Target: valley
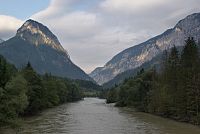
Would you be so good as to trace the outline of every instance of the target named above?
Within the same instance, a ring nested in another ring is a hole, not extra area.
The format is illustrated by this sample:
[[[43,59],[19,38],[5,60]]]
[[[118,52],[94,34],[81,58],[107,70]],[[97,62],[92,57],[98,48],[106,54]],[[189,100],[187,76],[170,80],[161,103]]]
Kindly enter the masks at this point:
[[[107,4],[114,2],[115,10],[121,6],[120,1],[114,0],[106,0],[95,9],[96,13],[104,8],[104,12],[96,14],[88,13],[94,11],[94,7],[90,10],[84,11],[90,4],[69,7],[70,4],[78,3],[81,1],[72,2],[71,0],[56,2],[52,0],[49,7],[42,12],[42,15],[47,15],[46,11],[50,11],[53,15],[39,18],[37,13],[24,21],[4,15],[0,15],[0,134],[58,134],[62,133],[77,134],[187,134],[200,134],[200,114],[200,13],[188,12],[187,16],[182,15],[177,17],[181,10],[171,14],[160,22],[155,23],[157,31],[152,18],[137,16],[133,19],[129,13],[131,8],[127,8],[126,12],[120,11],[114,14],[105,9]],[[155,36],[153,33],[160,31],[160,27],[165,28],[164,32]],[[171,28],[166,24],[171,23],[175,22]],[[68,7],[56,9],[64,4]],[[76,13],[70,13],[72,9],[77,9]],[[66,13],[70,15],[67,16],[61,16]],[[146,23],[148,21],[152,23],[151,25]],[[101,67],[103,60],[105,64]],[[131,1],[126,1],[123,5]],[[112,28],[111,24],[116,24]],[[103,13],[105,18],[102,20]],[[59,16],[55,17],[58,12]],[[110,22],[103,22],[106,20]],[[53,5],[57,7],[51,7]]]
[[[59,106],[55,108],[49,109],[43,112],[39,116],[35,116],[30,118],[26,118],[23,122],[21,126],[18,130],[6,129],[2,130],[1,134],[11,134],[9,133],[15,134],[15,132],[22,134],[26,134],[30,133],[33,134],[37,134],[50,133],[48,134],[62,133],[79,134],[77,133],[88,134],[119,134],[128,133],[133,134],[131,133],[138,134],[191,134],[189,133],[196,134],[200,134],[200,129],[199,127],[162,118],[148,114],[137,112],[132,109],[126,108],[117,108],[112,105],[105,104],[105,100],[101,100],[96,98],[85,98],[85,99],[74,103],[70,103]]]

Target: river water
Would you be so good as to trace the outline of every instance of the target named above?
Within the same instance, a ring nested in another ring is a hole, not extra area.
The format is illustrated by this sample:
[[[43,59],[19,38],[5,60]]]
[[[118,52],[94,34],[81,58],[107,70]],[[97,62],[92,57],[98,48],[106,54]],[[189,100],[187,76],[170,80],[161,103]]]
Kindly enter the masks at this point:
[[[5,134],[200,134],[200,128],[192,125],[178,122],[144,113],[136,112],[132,109],[128,108],[117,108],[112,105],[105,104],[105,100],[94,98],[85,98],[85,100],[74,103],[70,103],[59,106],[55,108],[49,109],[37,116],[26,119],[19,130],[11,130],[9,129],[2,132],[0,130],[0,133]]]

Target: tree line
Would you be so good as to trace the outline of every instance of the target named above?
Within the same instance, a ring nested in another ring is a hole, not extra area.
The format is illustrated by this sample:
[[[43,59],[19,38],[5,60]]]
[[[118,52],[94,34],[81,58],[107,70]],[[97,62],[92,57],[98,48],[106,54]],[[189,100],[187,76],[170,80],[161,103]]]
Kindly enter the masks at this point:
[[[109,90],[107,94],[107,102],[109,103],[116,102],[116,106],[133,106],[140,111],[154,114],[170,118],[181,121],[189,122],[195,124],[200,124],[200,63],[199,48],[197,44],[193,38],[187,38],[186,42],[184,47],[180,49],[174,46],[170,51],[165,51],[163,54],[162,61],[159,69],[154,67],[148,70],[141,69],[136,76],[128,79],[124,81],[124,83]]]
[[[28,63],[26,67],[22,70],[18,70],[12,65],[6,62],[6,60],[0,55],[0,126],[14,124],[20,117],[24,116],[28,116],[36,114],[47,108],[53,107],[63,103],[68,102],[80,100],[83,96],[82,97],[82,92],[77,84],[71,80],[66,79],[52,76],[51,74],[40,75],[35,72],[30,63]]]

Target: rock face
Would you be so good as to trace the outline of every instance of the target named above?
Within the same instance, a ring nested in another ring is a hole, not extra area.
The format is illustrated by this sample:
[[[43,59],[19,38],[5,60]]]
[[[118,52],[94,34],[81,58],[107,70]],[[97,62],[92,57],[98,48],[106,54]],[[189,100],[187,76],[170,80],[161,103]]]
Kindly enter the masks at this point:
[[[154,57],[164,51],[169,49],[175,45],[178,46],[182,46],[185,44],[185,40],[189,37],[193,37],[197,42],[200,38],[200,13],[196,13],[191,15],[190,15],[185,18],[177,23],[178,24],[174,27],[175,28],[169,29],[162,34],[155,37],[145,42],[127,49],[121,52],[115,56],[103,67],[95,69],[90,75],[97,83],[102,84],[107,82],[113,79],[113,78],[119,74],[131,69],[134,69],[140,66],[144,63],[149,61]]]
[[[67,52],[61,45],[57,38],[47,27],[42,24],[32,20],[27,20],[17,31],[16,36],[0,44],[0,55],[3,55],[10,63],[14,64],[17,68],[21,68],[25,66],[29,61],[33,67],[38,73],[42,74],[47,73],[51,73],[52,75],[71,78],[74,79],[92,80],[89,76],[72,62]]]
[[[124,82],[124,80],[130,78],[130,77],[134,77],[141,69],[147,70],[151,68],[153,68],[157,70],[158,71],[160,70],[163,56],[162,57],[163,53],[161,53],[159,54],[153,58],[152,59],[152,60],[146,62],[140,66],[136,68],[124,71],[124,72],[119,74],[116,76],[111,80],[107,82],[102,85],[104,87],[102,88],[108,89],[114,87],[116,86],[114,85],[118,85]]]
[[[65,53],[68,55],[66,50],[62,47],[56,36],[45,26],[37,22],[32,20],[27,20],[22,26],[22,27],[17,30],[17,32],[16,36],[17,36],[26,41],[30,43],[30,44],[34,44],[36,46],[43,45],[47,45],[58,51]]]

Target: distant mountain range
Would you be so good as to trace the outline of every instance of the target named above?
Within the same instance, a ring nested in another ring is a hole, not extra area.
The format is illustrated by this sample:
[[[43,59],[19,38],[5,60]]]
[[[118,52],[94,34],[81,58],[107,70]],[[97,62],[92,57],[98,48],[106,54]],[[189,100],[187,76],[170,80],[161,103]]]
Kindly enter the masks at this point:
[[[142,69],[149,70],[147,69],[156,68],[158,70],[159,70],[161,66],[160,65],[162,61],[162,54],[164,53],[161,53],[159,54],[153,58],[151,58],[153,59],[144,63],[140,66],[134,69],[132,69],[125,71],[124,72],[119,74],[116,76],[111,80],[107,82],[102,85],[104,89],[115,87],[113,86],[118,85],[124,82],[124,80],[134,76]]]
[[[18,29],[16,35],[12,38],[8,40],[1,43],[0,46],[0,55],[4,56],[8,61],[9,62],[13,64],[18,68],[23,68],[29,61],[33,67],[38,73],[42,74],[47,73],[51,73],[52,75],[74,79],[79,79],[92,81],[92,77],[91,79],[86,73],[73,63],[70,59],[70,57],[66,50],[62,47],[58,39],[47,27],[40,23],[33,20],[28,20]]]
[[[164,50],[168,50],[174,46],[183,46],[185,43],[186,38],[190,37],[194,37],[194,38],[197,42],[200,38],[200,13],[196,13],[191,15],[190,15],[185,18],[177,23],[174,28],[166,30],[164,33],[153,38],[152,38],[145,42],[127,49],[121,52],[115,56],[108,62],[106,63],[104,67],[99,67],[92,71],[90,75],[97,83],[101,84],[101,85],[105,83],[105,86],[108,86],[110,84],[114,85],[114,84],[118,83],[131,75],[132,74],[133,76],[136,72],[142,65],[147,67],[152,66],[153,63],[157,63],[158,62],[154,59],[158,59],[160,58],[155,56],[161,55],[161,54]]]
[[[0,39],[0,43],[4,42],[4,40]]]

